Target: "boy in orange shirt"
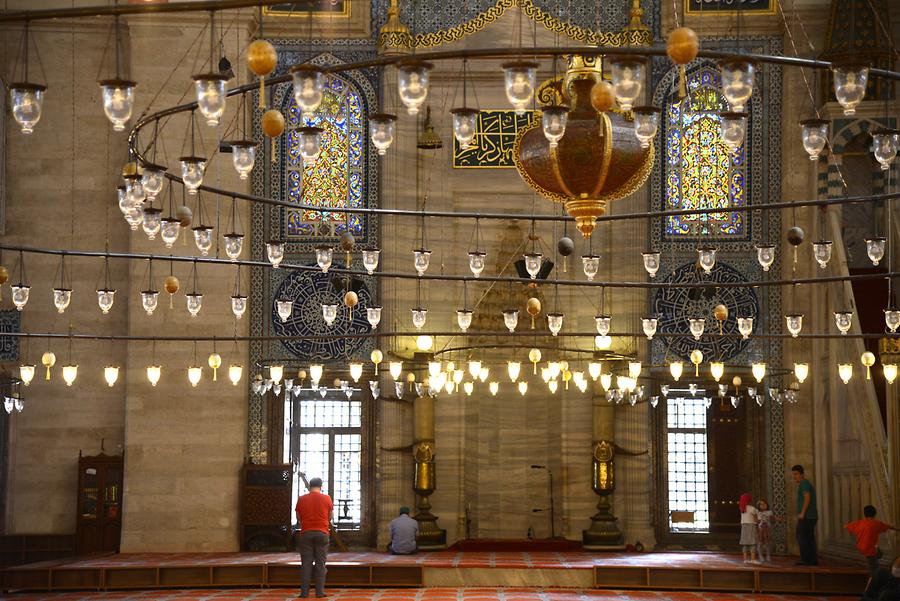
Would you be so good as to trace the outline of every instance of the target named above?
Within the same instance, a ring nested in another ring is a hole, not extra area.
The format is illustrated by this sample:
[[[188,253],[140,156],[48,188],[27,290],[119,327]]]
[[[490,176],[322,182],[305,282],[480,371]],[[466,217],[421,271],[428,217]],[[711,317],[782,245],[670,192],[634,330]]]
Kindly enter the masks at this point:
[[[847,524],[843,527],[855,536],[857,549],[862,553],[866,560],[871,575],[877,571],[879,559],[882,555],[877,545],[880,534],[889,530],[896,530],[898,529],[878,520],[874,519],[877,512],[875,506],[868,505],[863,508],[864,518]]]

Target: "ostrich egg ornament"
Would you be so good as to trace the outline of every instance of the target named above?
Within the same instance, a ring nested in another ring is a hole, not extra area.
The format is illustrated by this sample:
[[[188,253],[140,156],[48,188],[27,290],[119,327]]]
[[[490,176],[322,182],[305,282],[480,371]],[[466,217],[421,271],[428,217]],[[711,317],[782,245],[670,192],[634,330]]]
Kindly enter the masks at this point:
[[[344,303],[348,308],[353,309],[357,305],[359,301],[357,293],[353,291],[348,291],[344,296]]]
[[[9,278],[9,274],[8,269],[4,266],[0,266],[0,285],[1,285],[7,282]]]
[[[667,40],[667,54],[676,64],[683,65],[689,63],[697,57],[699,50],[699,39],[697,35],[691,28],[685,27],[680,27],[671,32]]]
[[[614,88],[610,82],[602,80],[596,83],[591,89],[590,95],[591,103],[594,109],[599,112],[604,112],[608,111],[614,107],[616,102],[615,97]]]
[[[573,240],[567,236],[563,236],[565,237],[560,238],[557,245],[558,251],[561,256],[566,257],[570,256],[574,251],[575,246]]]
[[[518,131],[514,154],[517,171],[526,183],[545,198],[563,204],[569,215],[575,218],[576,226],[585,238],[589,237],[594,229],[597,218],[605,214],[608,202],[626,197],[640,188],[649,176],[653,165],[653,145],[643,149],[635,135],[633,120],[627,119],[625,114],[610,110],[598,114],[593,102],[595,78],[589,75],[572,80],[564,89],[565,100],[571,108],[565,135],[552,150],[538,122]]]
[[[794,226],[789,229],[787,233],[787,241],[793,246],[798,246],[803,243],[805,237],[805,233],[803,229],[797,226]]]
[[[723,304],[719,304],[714,307],[713,313],[716,320],[723,322],[728,319],[729,312],[727,307]]]
[[[526,309],[530,316],[535,317],[540,314],[541,310],[541,303],[539,299],[533,297],[529,298],[526,304]]]
[[[266,40],[258,39],[249,44],[246,51],[247,63],[249,69],[257,76],[265,76],[272,72],[277,63],[277,53],[273,45]]]
[[[275,138],[279,136],[284,132],[285,124],[284,116],[277,109],[270,109],[263,114],[261,120],[261,126],[265,135],[270,138]]]
[[[192,222],[193,216],[192,210],[186,205],[181,205],[176,208],[175,215],[179,221],[182,228],[186,228],[190,227]]]
[[[177,277],[171,275],[166,278],[164,284],[165,291],[170,294],[174,294],[178,291],[180,287],[180,283]]]

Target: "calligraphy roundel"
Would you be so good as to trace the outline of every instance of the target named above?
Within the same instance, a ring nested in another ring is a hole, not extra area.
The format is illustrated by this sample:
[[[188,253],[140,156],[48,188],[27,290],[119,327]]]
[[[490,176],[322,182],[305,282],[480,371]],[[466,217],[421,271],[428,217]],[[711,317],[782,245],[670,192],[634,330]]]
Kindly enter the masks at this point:
[[[354,358],[366,348],[367,339],[343,337],[328,339],[317,339],[312,336],[334,334],[365,334],[372,330],[366,318],[366,308],[374,305],[372,295],[365,281],[334,276],[317,271],[291,271],[274,292],[270,316],[275,336],[295,336],[279,340],[286,350],[300,359],[325,361]],[[282,321],[275,308],[275,299],[282,300],[288,299],[293,301],[293,310],[287,321]],[[330,327],[323,319],[322,304],[338,304],[338,317]],[[350,311],[342,301],[348,286],[358,294],[359,303]]]
[[[684,335],[660,337],[668,352],[686,361],[694,349],[700,349],[707,360],[728,361],[746,349],[750,342],[739,335],[736,317],[752,317],[758,325],[759,301],[755,290],[749,286],[721,287],[716,284],[745,282],[749,279],[735,268],[718,260],[711,274],[705,274],[692,262],[677,267],[665,281],[665,285],[657,290],[653,303],[653,312],[658,319],[658,332],[663,333],[675,333]],[[690,318],[705,318],[704,334],[698,342],[689,331]],[[721,325],[721,333],[735,336],[721,336],[718,322],[712,312],[719,303],[728,307],[728,317]],[[709,286],[701,287],[680,287],[678,283],[689,283],[708,282]]]

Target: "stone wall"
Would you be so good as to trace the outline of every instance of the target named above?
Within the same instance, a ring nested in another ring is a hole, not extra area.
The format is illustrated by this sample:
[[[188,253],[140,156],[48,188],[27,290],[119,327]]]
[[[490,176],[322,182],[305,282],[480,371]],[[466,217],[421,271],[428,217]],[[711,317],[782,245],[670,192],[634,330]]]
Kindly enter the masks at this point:
[[[150,387],[143,372],[155,354],[151,343],[75,342],[72,356],[80,365],[78,381],[67,389],[58,368],[69,359],[67,344],[50,343],[59,361],[49,382],[37,378],[27,392],[27,410],[13,418],[7,530],[11,533],[74,532],[77,455],[105,450],[126,453],[123,551],[236,550],[238,473],[246,448],[247,383],[232,388],[223,375],[213,384],[209,368],[197,390],[187,384],[186,368],[195,358],[190,343],[160,343],[154,351],[164,370],[159,387]],[[558,533],[579,539],[597,500],[590,487],[591,397],[572,390],[552,395],[532,377],[532,388],[524,398],[509,384],[503,365],[508,356],[486,355],[502,388],[495,398],[481,384],[474,395],[441,395],[436,404],[437,491],[431,500],[450,541],[469,536],[520,538],[531,528],[541,537],[550,529],[545,515],[531,511],[548,505],[546,473],[529,466],[547,465],[554,471]],[[34,26],[49,87],[43,120],[30,138],[17,133],[8,120],[5,243],[89,250],[109,249],[164,253],[162,243],[128,231],[117,208],[113,188],[125,156],[125,134],[113,134],[102,112],[94,79],[107,41],[108,21],[84,20],[76,22],[43,22]],[[246,345],[234,349],[228,337],[248,331],[245,321],[234,327],[227,301],[233,283],[234,269],[200,266],[204,307],[197,319],[188,317],[182,292],[190,286],[190,264],[180,263],[173,268],[183,287],[170,311],[165,293],[155,316],[147,317],[140,308],[138,292],[146,287],[146,264],[114,260],[110,263],[118,300],[110,315],[101,317],[93,293],[102,264],[97,259],[70,259],[74,298],[65,315],[57,315],[49,299],[58,257],[27,255],[32,299],[22,316],[25,331],[99,331],[112,334],[216,334],[225,365],[234,358],[246,364]],[[429,208],[515,210],[531,206],[532,194],[513,170],[449,170],[451,137],[448,109],[460,102],[459,63],[443,63],[435,70],[431,106],[445,149],[416,156],[414,120],[402,116],[394,146],[383,161],[382,207],[415,208],[427,190]],[[204,18],[180,16],[174,19],[128,18],[126,36],[132,76],[139,82],[136,115],[153,99],[153,111],[191,97],[190,74],[205,71]],[[833,419],[825,386],[810,385],[802,389],[800,404],[785,408],[785,463],[803,462],[822,481],[828,475],[818,467]],[[650,458],[620,456],[614,507],[627,541],[652,545]],[[811,198],[816,184],[799,143],[796,121],[808,116],[805,86],[798,70],[784,70],[783,198]],[[639,255],[648,236],[644,222],[632,221],[594,232],[594,250],[604,253],[603,278],[643,281]],[[379,545],[398,505],[414,505],[410,454],[382,449],[376,454]],[[471,222],[436,220],[428,224],[428,246],[433,250],[432,271],[467,272],[465,250],[474,230]],[[387,217],[382,220],[383,266],[388,271],[409,271],[418,236],[412,220]],[[376,436],[379,447],[401,447],[412,442],[412,410],[401,403],[380,404]],[[455,309],[462,306],[461,286],[427,284],[422,288],[430,328],[455,329]],[[632,452],[650,447],[647,405],[616,409],[617,443]],[[386,324],[407,329],[417,289],[409,280],[381,283]],[[486,221],[479,226],[489,265],[510,254],[509,240],[524,240],[529,224]],[[481,108],[507,108],[498,63],[476,62],[469,65]],[[591,330],[598,299],[579,290],[560,290],[559,307],[567,315],[565,329]],[[517,12],[509,11],[502,19],[453,47],[508,46],[517,34]],[[642,293],[615,290],[608,308],[618,322],[636,332],[647,304]],[[817,0],[786,7],[789,21],[802,18],[816,45],[824,39],[825,1]],[[172,168],[183,149],[186,120],[176,116],[164,128],[165,162]],[[227,24],[226,51],[237,69],[236,48],[243,45],[252,26],[248,12]],[[833,348],[813,344],[812,374],[825,374],[834,368]],[[226,157],[214,163],[207,176],[226,187],[240,188]],[[15,59],[20,30],[5,27],[2,43],[4,73]],[[778,15],[749,20],[748,29],[761,35],[784,31]],[[632,212],[648,205],[645,191],[614,205],[613,212]],[[560,232],[543,224],[537,228],[547,255],[553,254]],[[102,384],[102,367],[111,362],[125,369],[114,388]],[[388,70],[384,87],[386,109],[397,110],[393,72]],[[413,354],[413,338],[382,345],[386,353]],[[214,131],[201,124],[202,143],[209,153],[225,126]],[[687,22],[703,33],[721,29],[719,20],[703,18]],[[577,244],[569,269],[578,273],[585,244],[570,230]],[[814,211],[798,211],[797,221],[811,236]],[[32,341],[28,359],[37,363],[47,343]],[[198,254],[190,238],[171,251],[180,255]],[[490,286],[469,286],[469,304],[475,304]],[[820,332],[829,328],[828,315],[817,316],[808,327]],[[811,350],[787,346],[785,365]],[[207,197],[204,211],[209,215],[228,201]],[[671,5],[663,4],[663,33],[672,27]],[[205,367],[211,344],[198,345],[197,362]],[[154,266],[155,287],[161,288],[168,266]],[[617,350],[647,352],[625,340],[616,340]],[[553,45],[555,37],[539,29],[537,44]],[[505,302],[506,290],[488,294],[485,302]],[[412,176],[418,159],[423,175],[417,192]],[[538,198],[535,211],[546,214],[555,207]],[[7,254],[3,262],[16,278],[15,259]],[[545,312],[553,300],[552,290],[544,286]],[[250,224],[247,207],[239,203],[242,224]],[[226,126],[236,113],[233,101],[223,122]],[[301,34],[284,24],[278,35]],[[365,32],[364,24],[355,23],[353,33]],[[226,221],[216,223],[219,241]],[[529,325],[522,313],[519,329]],[[456,338],[448,346],[465,345]]]

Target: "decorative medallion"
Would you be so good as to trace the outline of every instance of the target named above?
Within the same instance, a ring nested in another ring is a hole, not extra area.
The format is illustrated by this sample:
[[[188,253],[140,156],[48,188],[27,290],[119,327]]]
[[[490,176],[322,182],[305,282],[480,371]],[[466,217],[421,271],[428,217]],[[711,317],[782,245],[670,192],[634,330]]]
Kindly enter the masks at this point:
[[[368,340],[364,338],[317,339],[312,336],[339,333],[349,335],[370,333],[371,328],[366,319],[366,308],[373,305],[371,292],[363,280],[351,280],[351,284],[358,295],[359,303],[352,311],[352,320],[348,319],[349,310],[343,303],[345,279],[316,271],[293,271],[288,274],[275,291],[274,299],[288,299],[293,301],[293,311],[288,320],[283,322],[274,309],[274,302],[270,312],[273,333],[278,336],[297,337],[281,339],[281,344],[292,354],[304,361],[332,361],[360,356]],[[322,311],[322,304],[338,304],[338,320],[331,327],[324,322]]]
[[[759,324],[759,300],[754,289],[747,286],[718,287],[720,283],[746,283],[750,278],[733,267],[719,260],[710,274],[703,274],[693,261],[677,267],[666,279],[663,286],[657,290],[652,306],[652,312],[658,316],[658,333],[684,333],[681,337],[659,337],[669,355],[688,361],[692,351],[699,348],[707,360],[728,361],[746,349],[750,342],[739,335],[736,317],[751,317]],[[690,334],[688,320],[692,318],[705,318],[705,332],[699,342]],[[720,303],[728,308],[727,320],[720,322],[715,319],[714,310]],[[708,287],[683,287],[678,284],[708,282]],[[719,326],[721,322],[721,334],[733,334],[737,336],[720,336]]]

